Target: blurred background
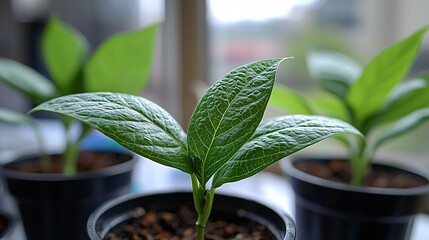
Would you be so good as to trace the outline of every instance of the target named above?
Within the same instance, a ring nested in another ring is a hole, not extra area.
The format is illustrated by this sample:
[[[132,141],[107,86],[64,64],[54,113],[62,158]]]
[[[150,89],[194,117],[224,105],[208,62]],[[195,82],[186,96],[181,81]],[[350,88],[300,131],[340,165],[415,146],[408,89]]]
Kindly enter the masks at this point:
[[[352,57],[362,63],[368,62],[378,51],[410,34],[419,28],[429,23],[429,1],[423,0],[236,0],[189,0],[185,1],[165,0],[95,0],[91,1],[79,0],[0,0],[0,57],[11,58],[28,65],[45,74],[46,72],[39,54],[39,39],[45,23],[51,14],[56,14],[64,21],[81,31],[89,40],[93,50],[110,35],[139,28],[154,22],[163,22],[158,35],[152,75],[149,86],[141,94],[167,109],[186,128],[195,105],[204,89],[227,72],[242,64],[263,58],[293,56],[294,60],[282,66],[278,82],[305,92],[312,92],[314,86],[306,68],[306,55],[309,51],[322,48],[336,50]],[[423,152],[424,159],[429,151],[424,143],[429,133],[429,125],[427,124],[407,137],[410,141],[395,140],[390,143],[391,149],[397,149],[411,153]],[[33,107],[29,101],[9,87],[2,84],[0,88],[0,106],[24,112]],[[411,74],[418,72],[429,67],[429,42],[427,38]],[[12,143],[8,140],[0,142],[0,149],[6,149]]]

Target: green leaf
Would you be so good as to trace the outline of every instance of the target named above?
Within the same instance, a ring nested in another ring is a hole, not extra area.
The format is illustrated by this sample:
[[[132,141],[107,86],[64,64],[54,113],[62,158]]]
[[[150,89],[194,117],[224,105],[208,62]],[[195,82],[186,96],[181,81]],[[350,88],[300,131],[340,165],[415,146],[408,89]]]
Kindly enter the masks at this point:
[[[82,94],[70,95],[51,100],[36,107],[30,112],[40,111],[42,110],[62,114],[79,120],[93,128],[98,130],[130,150],[147,158],[164,165],[179,169],[188,173],[193,173],[193,168],[187,157],[186,135],[178,123],[163,109],[154,103],[141,97],[123,94],[103,93],[86,93]]]
[[[57,95],[57,91],[55,87],[50,80],[49,80],[36,71],[18,62],[8,59],[0,58],[0,81],[4,82],[22,93],[28,97],[34,102],[38,104],[52,98]]]
[[[277,69],[283,59],[267,59],[241,66],[227,74],[207,90],[193,113],[190,123],[188,133],[188,144],[189,156],[193,161],[196,171],[196,175],[200,183],[204,186],[211,177],[250,137],[256,129],[263,116],[267,104],[270,97],[274,82]]]
[[[332,94],[328,93],[312,98],[310,101],[316,112],[316,113],[312,115],[320,115],[334,118],[350,123],[350,117],[346,109],[345,103],[336,96]],[[334,139],[342,144],[347,148],[351,147],[346,135],[337,135],[332,137]]]
[[[237,181],[251,176],[263,170],[270,165],[287,156],[315,143],[334,135],[347,133],[361,135],[354,127],[347,123],[332,118],[316,116],[290,115],[271,119],[261,124],[248,142],[242,146],[238,152],[217,172],[213,180],[213,187],[219,187],[225,183]]]
[[[85,37],[79,32],[65,23],[61,22],[60,18],[53,16],[55,17],[51,17],[43,33],[42,40],[42,50],[44,59],[50,74],[56,84],[60,90],[62,94],[81,92],[81,76],[80,76],[88,49],[88,43]]]
[[[311,98],[309,101],[313,107],[316,111],[317,115],[322,115],[332,117],[348,122],[350,121],[346,108],[343,101],[342,101],[337,97],[332,94],[326,94],[321,95]]]
[[[414,79],[406,81],[393,89],[393,90],[389,96],[385,104],[387,107],[395,103],[396,102],[400,102],[403,98],[408,96],[415,92],[415,91],[423,88],[427,86],[427,81],[423,79]]]
[[[424,108],[429,107],[429,85],[427,80],[420,79],[416,79],[405,82],[395,89],[392,93],[385,105],[381,110],[378,115],[375,124],[391,122],[404,117],[409,114],[417,110]]]
[[[350,86],[359,76],[362,68],[356,61],[342,54],[331,51],[321,51],[310,53],[307,58],[307,63],[310,75],[315,79],[322,88],[342,99],[346,97]]]
[[[364,122],[381,108],[392,90],[398,82],[404,79],[417,54],[423,38],[429,27],[425,27],[406,39],[397,43],[378,54],[369,64],[365,66],[362,75],[354,83],[351,87],[347,99],[354,113],[355,120],[357,128],[361,128]]]
[[[117,35],[107,40],[98,48],[89,61],[84,74],[85,78],[84,89],[88,92],[104,91],[126,93],[134,95],[138,95],[148,82],[151,71],[156,32],[159,24],[154,24],[142,30]]]
[[[27,116],[18,112],[17,112],[2,108],[0,108],[0,121],[10,124],[20,124],[29,122],[29,120]]]
[[[375,141],[374,146],[374,151],[387,141],[402,134],[407,133],[418,126],[425,121],[429,119],[429,108],[425,108],[414,112],[408,115],[396,122],[388,126],[386,130],[379,135]]]
[[[280,109],[290,114],[305,114],[309,115],[314,114],[307,100],[299,93],[292,89],[282,85],[276,84],[274,87],[268,104],[273,107]]]

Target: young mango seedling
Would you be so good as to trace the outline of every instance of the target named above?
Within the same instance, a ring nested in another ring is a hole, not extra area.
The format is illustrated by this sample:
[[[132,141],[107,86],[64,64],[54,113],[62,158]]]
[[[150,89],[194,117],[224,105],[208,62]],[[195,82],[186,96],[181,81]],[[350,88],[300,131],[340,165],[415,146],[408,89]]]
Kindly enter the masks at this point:
[[[42,56],[53,82],[29,67],[10,59],[0,58],[0,82],[4,82],[29,98],[34,104],[39,104],[55,97],[74,93],[102,91],[112,91],[131,94],[138,94],[145,86],[149,79],[152,63],[152,58],[155,41],[155,36],[158,24],[151,25],[146,28],[131,32],[121,33],[111,37],[102,43],[88,59],[89,45],[87,39],[78,31],[62,21],[54,15],[48,22],[42,34],[41,43]],[[77,159],[80,142],[90,132],[90,128],[84,126],[76,138],[71,132],[72,119],[64,116],[60,118],[65,130],[65,141],[66,145],[63,155],[63,172],[68,175],[73,175],[76,171]],[[6,112],[0,112],[1,116]],[[45,171],[50,171],[45,167]]]
[[[324,115],[344,120],[358,129],[366,137],[356,142],[348,141],[340,136],[335,138],[342,142],[348,150],[352,168],[352,175],[351,184],[360,185],[374,157],[375,152],[387,141],[410,131],[429,118],[429,85],[428,78],[413,79],[405,81],[407,74],[419,52],[420,46],[429,27],[426,26],[405,39],[396,43],[379,53],[367,65],[362,66],[354,60],[340,53],[325,51],[313,52],[308,57],[308,67],[311,75],[316,81],[324,93],[321,99],[312,99],[305,97],[297,91],[287,87],[279,85],[275,86],[271,100],[270,105],[281,108],[292,114]]]
[[[270,165],[297,151],[336,134],[350,133],[360,135],[356,129],[347,123],[332,118],[300,115],[279,117],[268,120],[260,124],[272,91],[278,66],[285,59],[267,59],[243,65],[228,73],[207,90],[194,111],[186,134],[176,120],[161,107],[141,97],[104,92],[79,94],[60,97],[39,105],[30,112],[49,111],[77,119],[105,134],[132,151],[158,163],[178,169],[189,174],[191,179],[195,206],[198,216],[196,224],[197,240],[204,240],[204,228],[211,212],[215,190],[225,184],[247,178],[263,170]]]

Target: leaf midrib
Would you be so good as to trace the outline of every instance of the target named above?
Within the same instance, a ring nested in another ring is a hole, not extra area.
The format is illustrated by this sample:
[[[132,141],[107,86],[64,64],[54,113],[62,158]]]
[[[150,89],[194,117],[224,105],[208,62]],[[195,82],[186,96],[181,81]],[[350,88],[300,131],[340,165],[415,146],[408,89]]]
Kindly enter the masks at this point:
[[[326,128],[327,127],[313,126],[302,126],[302,125],[312,121],[313,120],[308,120],[310,121],[307,121],[300,123],[296,126],[284,128],[277,129],[273,129],[272,131],[265,132],[259,135],[257,135],[253,138],[249,139],[248,143],[249,142],[262,137],[271,135],[275,133],[279,133],[280,131],[291,130],[295,129],[295,130],[307,128],[320,129]],[[334,129],[343,129],[344,131],[344,127],[336,126],[338,127],[334,127]],[[329,130],[331,131],[333,129],[332,126]]]
[[[297,146],[283,150],[284,151],[277,152],[270,154],[252,158],[250,159],[240,159],[240,163],[244,162],[248,162],[261,161],[262,159],[271,158],[277,156],[283,152],[293,150],[301,147],[297,145]],[[278,129],[278,130],[270,132],[266,134],[258,136],[258,137],[251,140],[252,141],[256,140],[256,139],[271,135],[274,133],[277,133],[286,129]],[[319,141],[320,137],[315,137],[317,138],[312,138],[307,141],[306,141],[302,144],[314,143]],[[230,164],[234,164],[238,160],[234,160],[234,156],[231,161]],[[337,134],[342,132],[331,132],[332,135]],[[312,127],[315,129],[319,129],[324,127]],[[323,136],[322,138],[324,139],[330,136]],[[342,129],[344,129],[340,127],[336,128]],[[221,177],[224,178],[225,174]],[[306,128],[304,127],[299,127],[302,128]],[[247,142],[250,143],[250,142],[251,141]],[[246,174],[241,174],[244,175]]]
[[[230,108],[232,104],[235,100],[246,87],[250,85],[253,81],[249,81],[240,89],[240,90],[234,97],[230,102],[222,115],[221,119],[219,122],[217,127],[216,128],[207,151],[202,162],[202,166],[201,177],[204,183],[205,177],[204,178],[205,172],[205,170],[206,160],[208,156],[209,153],[211,152],[213,143],[216,138],[217,132],[220,128],[220,126],[224,119],[226,114]],[[253,79],[252,77],[252,80],[254,79],[258,76],[260,76],[264,73],[273,68],[272,66],[257,74]],[[254,69],[250,68],[252,71],[256,73],[256,72]]]

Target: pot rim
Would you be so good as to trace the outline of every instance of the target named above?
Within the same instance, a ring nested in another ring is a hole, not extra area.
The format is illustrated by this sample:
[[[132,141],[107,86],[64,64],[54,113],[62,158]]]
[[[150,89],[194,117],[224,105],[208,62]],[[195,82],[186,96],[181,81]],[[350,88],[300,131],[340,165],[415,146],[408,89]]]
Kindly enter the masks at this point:
[[[184,188],[186,189],[166,190],[162,190],[154,191],[143,193],[133,193],[129,194],[109,200],[100,206],[95,210],[92,213],[89,217],[87,223],[87,231],[90,237],[95,237],[99,238],[98,234],[96,233],[95,226],[98,219],[111,208],[124,203],[128,201],[140,198],[147,196],[159,195],[180,194],[192,194],[191,190]],[[286,229],[286,233],[283,239],[295,239],[296,233],[296,226],[294,221],[292,217],[285,211],[265,201],[261,201],[256,199],[245,197],[238,194],[225,193],[221,191],[217,193],[216,192],[215,196],[223,196],[243,199],[247,201],[262,205],[268,208],[276,214],[282,219],[285,224]]]
[[[308,182],[314,185],[317,185],[322,187],[335,189],[345,191],[378,195],[397,195],[401,196],[420,195],[424,195],[429,193],[429,169],[424,169],[421,167],[416,166],[412,164],[394,163],[378,160],[371,163],[372,165],[385,166],[416,175],[428,181],[428,183],[421,186],[409,188],[392,188],[370,187],[356,186],[344,183],[332,181],[309,174],[302,171],[293,166],[293,163],[300,161],[325,160],[336,159],[346,159],[348,158],[328,157],[324,156],[320,157],[308,156],[310,157],[301,157],[291,158],[291,157],[283,159],[279,164],[283,174],[287,175],[300,180]]]
[[[33,173],[17,171],[10,168],[12,166],[28,160],[32,158],[40,157],[40,154],[28,154],[20,156],[12,160],[0,165],[0,174],[5,178],[25,180],[32,181],[70,181],[90,178],[94,178],[109,175],[114,175],[122,173],[127,171],[132,168],[133,168],[139,157],[138,155],[128,151],[102,150],[86,150],[86,149],[82,151],[102,152],[115,153],[119,154],[128,155],[129,159],[121,163],[100,169],[92,171],[84,172],[77,172],[76,174],[69,176],[62,173]],[[59,155],[56,153],[49,153],[50,156]]]

